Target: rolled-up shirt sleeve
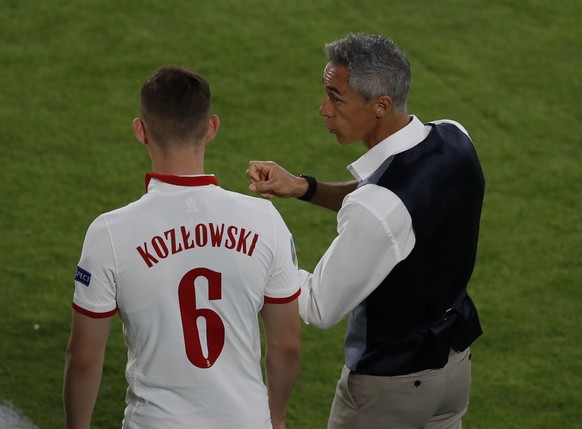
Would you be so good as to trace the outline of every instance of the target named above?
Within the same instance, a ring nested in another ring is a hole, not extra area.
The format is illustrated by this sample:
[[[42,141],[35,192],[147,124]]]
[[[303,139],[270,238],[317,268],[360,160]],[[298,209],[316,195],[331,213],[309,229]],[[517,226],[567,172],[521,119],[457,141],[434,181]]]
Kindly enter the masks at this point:
[[[328,329],[340,322],[346,315],[374,291],[396,265],[408,256],[414,247],[415,241],[410,214],[400,199],[392,192],[385,188],[371,184],[359,188],[347,196],[337,216],[337,236],[316,266],[313,273],[300,269],[298,280],[301,286],[301,294],[299,298],[300,316],[306,322],[322,329]]]

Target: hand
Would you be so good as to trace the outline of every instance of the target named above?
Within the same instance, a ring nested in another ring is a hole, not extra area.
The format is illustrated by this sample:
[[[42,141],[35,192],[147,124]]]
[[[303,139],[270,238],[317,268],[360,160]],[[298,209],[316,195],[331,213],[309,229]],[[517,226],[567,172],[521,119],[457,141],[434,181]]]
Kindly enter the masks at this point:
[[[306,180],[300,177],[293,175],[274,162],[270,161],[249,161],[249,169],[245,172],[249,182],[249,190],[258,193],[261,197],[266,198],[281,197],[286,198],[293,197],[298,198],[305,194],[309,185]]]

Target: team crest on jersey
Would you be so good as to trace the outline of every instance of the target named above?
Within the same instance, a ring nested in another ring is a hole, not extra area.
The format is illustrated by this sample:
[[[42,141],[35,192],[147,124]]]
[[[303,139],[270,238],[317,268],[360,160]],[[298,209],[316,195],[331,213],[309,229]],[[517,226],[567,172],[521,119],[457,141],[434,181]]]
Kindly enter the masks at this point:
[[[290,243],[292,260],[295,266],[298,267],[298,260],[294,243],[293,237],[290,238]]]
[[[77,265],[75,277],[75,281],[76,281],[88,287],[90,283],[91,278],[91,274],[89,272],[78,266]]]

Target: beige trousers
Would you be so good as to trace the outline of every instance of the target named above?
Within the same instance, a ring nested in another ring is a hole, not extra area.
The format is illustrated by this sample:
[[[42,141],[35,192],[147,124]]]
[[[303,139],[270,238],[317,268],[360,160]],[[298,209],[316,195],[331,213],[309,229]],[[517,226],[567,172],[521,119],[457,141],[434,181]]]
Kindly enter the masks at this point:
[[[338,382],[328,424],[328,429],[456,429],[462,428],[461,419],[468,407],[471,381],[471,357],[469,349],[459,353],[452,352],[445,367],[435,370],[427,370],[407,375],[388,377],[353,374],[345,365]]]

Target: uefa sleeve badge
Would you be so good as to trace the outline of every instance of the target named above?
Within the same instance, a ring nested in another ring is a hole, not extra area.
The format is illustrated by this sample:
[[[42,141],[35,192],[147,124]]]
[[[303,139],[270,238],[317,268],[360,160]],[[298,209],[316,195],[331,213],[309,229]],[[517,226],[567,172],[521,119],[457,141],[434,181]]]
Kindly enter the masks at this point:
[[[293,237],[291,237],[290,240],[291,255],[293,263],[296,266],[294,267],[298,267],[298,260],[294,243]]]
[[[90,283],[91,278],[91,274],[89,272],[78,266],[77,265],[75,277],[75,281],[76,281],[88,287]]]

